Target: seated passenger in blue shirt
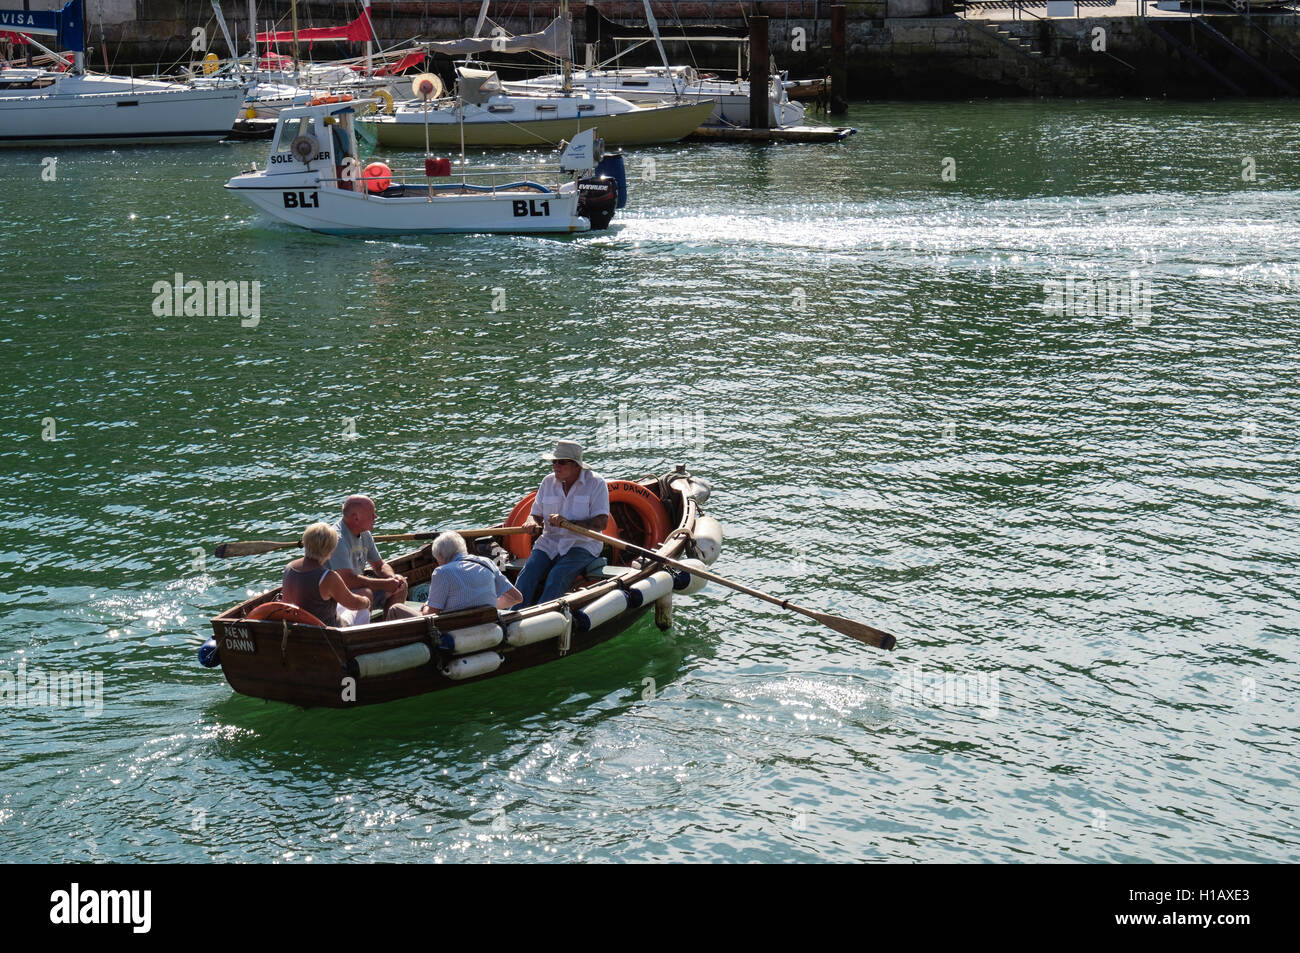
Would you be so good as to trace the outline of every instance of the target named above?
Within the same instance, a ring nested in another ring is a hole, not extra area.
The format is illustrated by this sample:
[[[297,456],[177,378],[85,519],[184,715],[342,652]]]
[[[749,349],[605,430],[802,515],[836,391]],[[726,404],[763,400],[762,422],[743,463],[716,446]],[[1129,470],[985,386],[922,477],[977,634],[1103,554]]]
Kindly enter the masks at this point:
[[[427,603],[420,610],[424,615],[494,605],[499,609],[508,609],[521,601],[522,596],[491,561],[482,557],[468,555],[465,541],[457,532],[447,532],[438,536],[432,544],[431,552],[438,565],[430,579]],[[394,605],[387,611],[386,620],[404,617],[414,617],[417,613],[408,606]]]

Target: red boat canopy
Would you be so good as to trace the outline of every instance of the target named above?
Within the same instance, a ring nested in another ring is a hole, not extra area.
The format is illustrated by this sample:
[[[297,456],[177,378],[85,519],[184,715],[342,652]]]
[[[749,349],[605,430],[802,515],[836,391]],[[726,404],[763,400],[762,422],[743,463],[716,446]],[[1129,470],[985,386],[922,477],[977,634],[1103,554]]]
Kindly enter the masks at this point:
[[[406,55],[400,59],[397,63],[382,67],[375,70],[375,75],[381,76],[394,75],[398,75],[407,69],[423,62],[426,56],[424,52],[415,52]]]
[[[0,31],[0,42],[7,42],[18,45],[30,45],[30,41],[26,35],[14,32]]]
[[[297,38],[301,41],[328,40],[345,40],[355,43],[370,41],[378,42],[368,12],[363,11],[357,19],[343,26],[303,29],[298,31]],[[260,43],[272,43],[293,42],[295,33],[291,30],[259,33],[256,40]]]

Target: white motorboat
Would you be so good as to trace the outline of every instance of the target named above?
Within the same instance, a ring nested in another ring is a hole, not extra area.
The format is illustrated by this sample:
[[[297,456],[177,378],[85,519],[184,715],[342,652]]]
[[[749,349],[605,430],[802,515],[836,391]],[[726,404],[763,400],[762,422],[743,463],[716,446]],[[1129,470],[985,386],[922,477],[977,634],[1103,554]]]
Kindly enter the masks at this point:
[[[252,169],[231,179],[224,187],[252,206],[281,221],[323,233],[343,235],[378,235],[455,233],[570,233],[605,227],[626,194],[621,155],[602,158],[594,130],[583,133],[564,146],[558,166],[547,176],[537,167],[480,167],[470,174],[462,154],[455,174],[450,159],[427,156],[422,170],[404,170],[373,161],[361,169],[353,124],[356,106],[372,103],[329,95],[304,106],[287,107],[280,112],[266,170]]]
[[[30,43],[67,65],[67,71],[0,66],[0,146],[115,144],[140,142],[171,143],[221,140],[228,134],[245,97],[245,85],[234,82],[203,88],[180,84],[85,72],[82,0],[70,0],[60,12],[44,12],[17,10],[0,10],[0,27],[28,37]],[[33,35],[52,35],[73,55],[70,61],[29,38]]]

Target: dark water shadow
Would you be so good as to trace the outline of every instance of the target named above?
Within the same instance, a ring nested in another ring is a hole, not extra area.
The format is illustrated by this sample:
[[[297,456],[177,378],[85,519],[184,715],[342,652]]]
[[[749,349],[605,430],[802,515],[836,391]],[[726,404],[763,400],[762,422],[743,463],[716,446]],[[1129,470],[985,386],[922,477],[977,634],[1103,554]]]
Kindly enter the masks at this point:
[[[206,708],[203,714],[220,728],[213,743],[215,756],[261,768],[269,761],[289,760],[312,771],[362,773],[409,760],[415,754],[443,763],[488,760],[532,734],[542,735],[556,725],[589,727],[622,714],[631,702],[640,698],[649,678],[658,691],[687,672],[687,661],[711,650],[704,624],[677,625],[670,633],[661,633],[647,617],[613,640],[577,655],[501,678],[358,709],[309,709],[235,695]]]

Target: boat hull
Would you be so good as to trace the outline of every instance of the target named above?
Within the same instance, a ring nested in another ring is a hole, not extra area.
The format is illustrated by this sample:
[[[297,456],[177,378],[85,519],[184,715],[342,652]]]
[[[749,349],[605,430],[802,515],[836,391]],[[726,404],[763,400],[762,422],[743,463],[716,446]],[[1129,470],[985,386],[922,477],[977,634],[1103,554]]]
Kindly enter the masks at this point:
[[[318,232],[336,235],[390,235],[475,233],[576,233],[591,230],[589,220],[577,214],[577,193],[500,191],[471,195],[436,194],[432,197],[389,198],[370,196],[362,192],[318,187],[240,186],[238,177],[225,187],[253,207],[281,221]]]
[[[571,118],[512,120],[477,119],[464,122],[464,145],[474,147],[536,147],[571,139],[579,132],[594,128],[607,145],[629,145],[663,143],[681,140],[705,122],[712,111],[713,103],[646,107],[609,115],[580,115]],[[419,113],[357,120],[357,126],[384,147],[399,149],[425,149],[425,123]],[[440,116],[428,124],[429,146],[460,148],[461,124]]]
[[[195,88],[177,87],[169,89],[163,84],[141,82],[136,89],[111,89],[99,93],[95,84],[62,82],[63,91],[28,95],[0,94],[0,147],[26,147],[54,145],[170,144],[215,141],[226,137],[235,121],[245,96],[243,87]]]
[[[626,607],[597,614],[597,603],[624,605],[619,595],[664,572],[659,563],[621,569],[619,575],[570,592],[563,599],[517,612],[500,612],[492,607],[346,628],[325,627],[247,618],[256,607],[279,598],[279,589],[270,590],[214,618],[211,623],[222,669],[230,687],[240,694],[307,707],[347,708],[381,703],[469,684],[549,663],[598,645],[633,627],[659,601],[672,599],[671,585],[654,601],[626,600]],[[475,625],[496,624],[504,628],[518,620],[553,618],[563,610],[574,618],[567,646],[556,636],[524,645],[510,645],[508,639],[491,649],[503,657],[496,670],[457,680],[446,673],[457,659],[471,658],[473,653],[456,655],[443,648],[442,633]],[[690,538],[700,514],[696,496],[699,487],[682,471],[637,483],[664,503],[676,532],[656,547],[660,555],[682,559],[691,548]],[[418,645],[428,647],[430,659],[409,669],[371,676],[357,674],[357,657]],[[434,568],[428,546],[391,561],[392,568],[414,586],[427,582]],[[590,626],[581,624],[591,609]]]

